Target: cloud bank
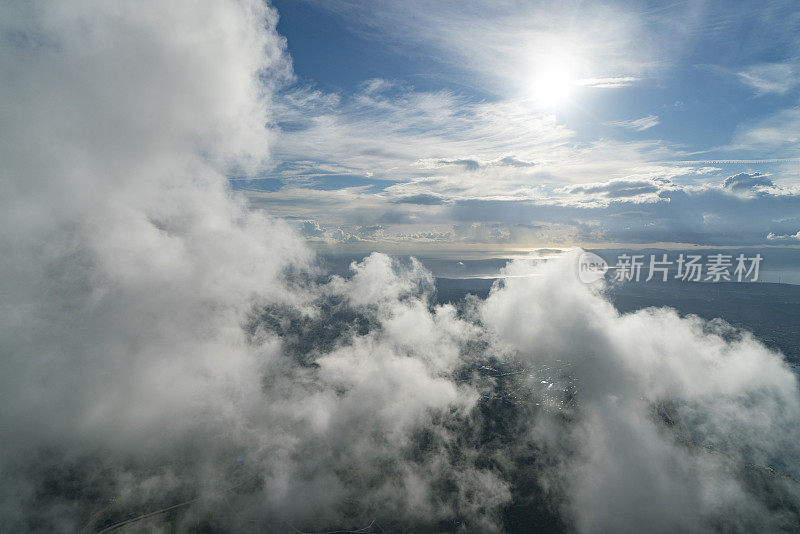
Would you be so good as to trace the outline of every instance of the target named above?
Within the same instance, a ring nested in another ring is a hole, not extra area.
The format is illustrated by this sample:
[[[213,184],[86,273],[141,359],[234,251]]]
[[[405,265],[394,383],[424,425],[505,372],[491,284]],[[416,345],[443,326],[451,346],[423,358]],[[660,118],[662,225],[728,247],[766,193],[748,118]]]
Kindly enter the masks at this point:
[[[352,529],[471,531],[523,530],[534,527],[580,532],[771,530],[797,525],[800,402],[796,379],[781,358],[745,333],[659,309],[619,316],[599,288],[581,285],[564,262],[538,266],[519,260],[485,301],[470,298],[461,308],[431,305],[432,277],[416,260],[403,264],[377,253],[352,266],[349,277],[325,276],[299,237],[285,224],[252,210],[226,186],[228,173],[255,173],[266,164],[271,103],[276,87],[292,73],[273,10],[259,2],[160,3],[72,1],[58,4],[11,4],[0,8],[1,125],[0,160],[3,187],[0,234],[0,372],[2,448],[0,459],[0,522],[2,530],[51,532],[100,531],[126,523],[158,530],[235,532]]]

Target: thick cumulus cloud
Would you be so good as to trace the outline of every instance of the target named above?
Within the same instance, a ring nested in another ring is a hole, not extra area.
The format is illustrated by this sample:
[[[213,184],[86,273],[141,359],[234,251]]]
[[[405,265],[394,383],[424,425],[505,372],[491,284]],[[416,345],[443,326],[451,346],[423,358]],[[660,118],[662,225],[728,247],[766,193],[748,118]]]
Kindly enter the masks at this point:
[[[727,325],[680,317],[671,309],[651,309],[620,316],[609,303],[563,275],[564,265],[558,262],[531,278],[528,266],[511,264],[504,288],[493,291],[481,309],[483,320],[500,341],[536,365],[545,363],[568,367],[570,380],[577,382],[575,424],[566,431],[576,453],[564,461],[562,483],[567,484],[571,510],[579,530],[592,532],[701,531],[717,528],[778,530],[791,527],[796,519],[797,485],[767,469],[759,473],[752,465],[773,466],[778,472],[796,477],[798,466],[797,428],[788,421],[797,420],[800,410],[797,382],[782,360],[748,335],[734,332]],[[753,490],[751,476],[772,480],[796,502],[788,509],[771,515],[776,504]],[[550,441],[562,431],[548,426],[532,430],[539,439]],[[561,442],[557,454],[570,449]]]
[[[209,399],[206,385],[225,397],[227,386],[208,380],[208,373],[235,371],[245,363],[242,349],[218,360],[219,349],[240,344],[236,326],[244,304],[252,297],[290,298],[275,280],[287,263],[308,257],[278,222],[248,214],[239,202],[227,197],[222,170],[237,162],[251,166],[263,159],[268,140],[261,74],[274,78],[287,69],[279,36],[261,28],[275,24],[275,14],[260,4],[210,3],[191,9],[181,6],[78,2],[53,5],[13,4],[2,9],[3,126],[2,159],[3,188],[2,235],[3,347],[3,389],[11,398],[27,398],[26,411],[11,403],[2,407],[4,422],[18,429],[7,439],[23,443],[29,439],[98,432],[123,441],[130,437],[116,430],[141,429],[135,424],[108,432],[104,429],[136,398],[135,418],[143,425],[194,410]],[[130,375],[124,385],[108,381],[121,372]],[[49,408],[59,406],[66,412],[53,418]],[[46,378],[63,375],[58,387]],[[175,414],[161,407],[175,406]]]
[[[294,299],[277,281],[288,263],[305,262],[308,254],[279,222],[247,213],[240,201],[228,198],[223,170],[235,166],[255,168],[264,157],[268,143],[265,79],[278,80],[289,73],[281,39],[274,31],[276,14],[260,3],[208,2],[197,4],[67,2],[55,4],[13,3],[0,7],[0,58],[3,137],[0,146],[2,182],[2,327],[2,390],[5,401],[0,411],[4,447],[3,530],[76,529],[71,512],[82,497],[80,489],[65,489],[75,500],[61,504],[57,491],[38,514],[40,524],[25,524],[41,490],[24,470],[37,465],[44,472],[106,447],[142,459],[179,442],[190,444],[187,427],[211,435],[224,420],[233,434],[240,430],[238,400],[259,389],[258,365],[239,325],[254,299]],[[118,467],[118,456],[89,459],[95,474],[107,469],[129,491],[140,483],[146,491],[168,492],[177,479],[166,469],[128,472]]]
[[[498,505],[507,499],[507,487],[488,470],[468,466],[453,472],[444,451],[451,438],[441,419],[460,417],[476,402],[474,388],[445,379],[457,363],[461,341],[468,328],[449,307],[431,314],[419,298],[406,303],[408,292],[429,284],[416,267],[396,275],[385,257],[364,264],[350,280],[315,286],[308,251],[283,223],[246,210],[243,200],[227,193],[225,173],[259,169],[270,145],[268,109],[272,87],[291,74],[282,39],[275,33],[276,12],[259,2],[109,3],[13,4],[2,7],[0,63],[3,131],[0,153],[3,179],[2,228],[2,406],[0,412],[3,440],[1,505],[2,531],[92,531],[180,501],[190,503],[176,525],[186,531],[203,522],[210,528],[239,531],[253,519],[319,527],[356,521],[375,509],[404,521],[430,521],[457,515],[491,527]],[[406,458],[422,438],[431,444],[412,461]],[[237,501],[234,513],[219,506],[223,497]],[[344,348],[338,338],[356,337]],[[380,324],[387,333],[372,332]]]
[[[226,173],[257,170],[268,154],[271,89],[292,74],[272,9],[258,2],[73,2],[5,5],[0,10],[0,89],[2,201],[0,236],[0,376],[2,449],[0,457],[0,530],[14,532],[106,531],[120,527],[158,531],[283,531],[371,527],[378,530],[544,530],[615,531],[780,528],[797,523],[798,403],[797,382],[780,358],[748,335],[661,309],[620,316],[597,289],[578,283],[568,261],[538,267],[518,261],[485,301],[470,298],[460,307],[431,305],[432,277],[418,261],[400,263],[378,253],[352,266],[348,277],[325,277],[299,239],[282,223],[251,211],[226,188]]]

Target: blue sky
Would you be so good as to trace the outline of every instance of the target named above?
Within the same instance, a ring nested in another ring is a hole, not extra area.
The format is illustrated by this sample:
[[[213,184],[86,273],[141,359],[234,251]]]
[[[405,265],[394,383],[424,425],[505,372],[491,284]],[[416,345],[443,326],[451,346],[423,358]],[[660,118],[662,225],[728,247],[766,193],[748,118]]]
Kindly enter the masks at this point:
[[[252,205],[291,221],[312,241],[372,248],[586,246],[610,244],[800,245],[800,7],[794,2],[459,2],[312,0],[274,1],[294,73],[274,98],[272,165],[258,175],[232,180],[233,189],[244,191]]]

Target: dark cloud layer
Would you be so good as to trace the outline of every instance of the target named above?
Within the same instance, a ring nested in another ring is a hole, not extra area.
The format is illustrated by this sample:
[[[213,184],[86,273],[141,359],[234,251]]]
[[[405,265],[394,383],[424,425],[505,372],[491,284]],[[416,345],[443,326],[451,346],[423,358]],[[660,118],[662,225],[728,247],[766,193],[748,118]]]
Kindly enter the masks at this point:
[[[770,187],[774,187],[773,181],[758,172],[750,174],[746,173],[740,173],[729,177],[724,180],[723,185],[726,188],[734,190],[747,190],[757,186]]]
[[[659,188],[656,183],[648,180],[635,181],[633,180],[614,180],[601,184],[584,185],[569,187],[568,191],[572,193],[580,193],[593,194],[600,193],[612,198],[631,197],[644,194],[657,192]]]
[[[533,223],[570,226],[569,234],[560,237],[563,241],[639,243],[668,242],[714,245],[746,245],[769,244],[769,233],[794,233],[799,230],[797,215],[800,211],[800,195],[793,191],[772,186],[762,190],[752,190],[756,186],[765,186],[769,180],[761,177],[743,179],[740,174],[726,180],[726,186],[682,187],[667,181],[638,181],[616,180],[604,183],[570,187],[564,190],[568,196],[547,202],[500,200],[467,200],[454,203],[450,215],[459,222],[475,221],[506,224]]]

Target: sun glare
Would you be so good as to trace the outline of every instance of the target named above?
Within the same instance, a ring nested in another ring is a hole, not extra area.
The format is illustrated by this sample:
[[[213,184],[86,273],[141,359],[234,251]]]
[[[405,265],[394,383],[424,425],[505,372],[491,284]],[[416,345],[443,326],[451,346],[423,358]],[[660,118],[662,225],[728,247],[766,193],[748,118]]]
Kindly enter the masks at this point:
[[[556,106],[565,104],[569,101],[577,85],[575,77],[568,67],[562,62],[552,62],[541,66],[534,80],[532,89],[534,99],[542,105],[549,106]]]

